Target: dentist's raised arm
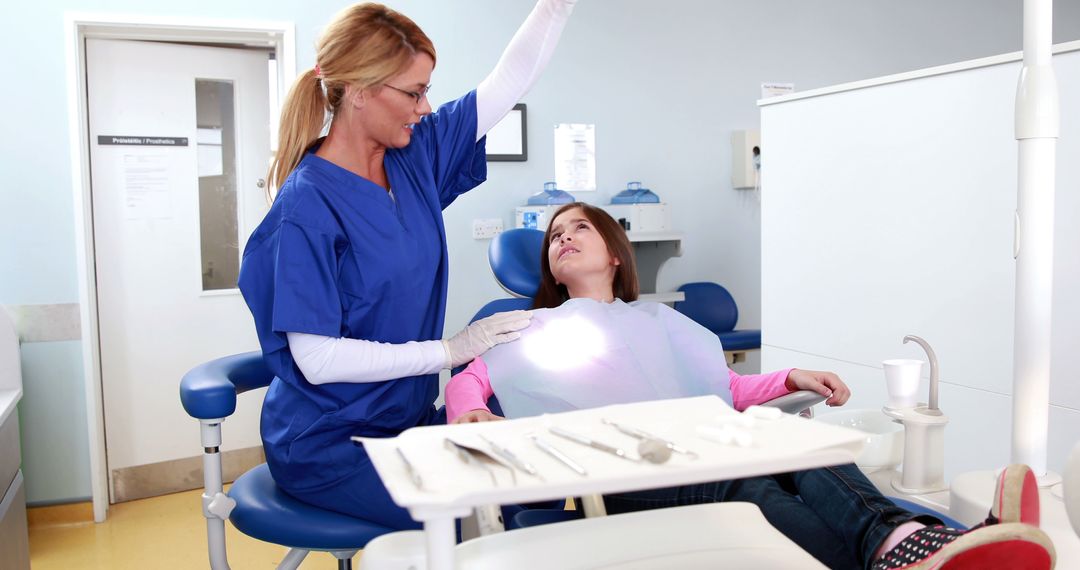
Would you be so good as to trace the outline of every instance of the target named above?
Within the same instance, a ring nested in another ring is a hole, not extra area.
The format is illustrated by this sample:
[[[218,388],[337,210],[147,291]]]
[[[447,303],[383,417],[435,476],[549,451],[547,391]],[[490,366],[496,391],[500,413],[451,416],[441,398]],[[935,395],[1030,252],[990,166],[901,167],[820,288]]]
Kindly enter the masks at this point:
[[[539,0],[530,14],[509,43],[492,72],[477,86],[477,141],[481,138],[512,109],[533,85],[551,58],[562,31],[577,0]]]

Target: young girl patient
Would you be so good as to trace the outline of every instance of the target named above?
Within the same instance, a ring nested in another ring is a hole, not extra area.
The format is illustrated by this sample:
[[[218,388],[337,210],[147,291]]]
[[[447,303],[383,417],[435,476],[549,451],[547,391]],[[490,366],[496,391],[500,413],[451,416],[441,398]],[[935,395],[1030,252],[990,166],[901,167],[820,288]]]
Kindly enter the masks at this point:
[[[456,423],[499,420],[485,404],[495,394],[508,417],[520,417],[621,403],[716,394],[739,410],[796,390],[809,389],[828,396],[827,405],[843,405],[851,394],[846,385],[833,373],[789,369],[761,375],[738,375],[727,368],[721,344],[714,334],[665,305],[638,300],[637,276],[631,246],[622,228],[603,210],[576,202],[558,210],[545,235],[541,286],[535,299],[532,323],[517,342],[496,346],[451,379],[445,391],[448,420]],[[945,527],[937,518],[905,511],[880,494],[853,464],[798,472],[604,496],[607,510],[612,514],[663,507],[725,501],[744,501],[756,504],[771,524],[830,568],[912,569],[983,568],[1048,569],[1054,566],[1055,554],[1049,538],[1038,527],[1038,492],[1033,473],[1024,465],[1011,465],[1001,473],[993,506],[987,520],[967,532]]]

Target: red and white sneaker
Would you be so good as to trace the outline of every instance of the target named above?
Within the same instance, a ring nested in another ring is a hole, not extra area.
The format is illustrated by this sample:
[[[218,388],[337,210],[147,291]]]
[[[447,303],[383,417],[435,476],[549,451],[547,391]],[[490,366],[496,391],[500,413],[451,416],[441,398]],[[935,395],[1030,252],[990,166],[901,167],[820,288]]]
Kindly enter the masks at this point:
[[[996,484],[994,500],[988,517],[982,525],[989,525],[1001,523],[1024,523],[1038,527],[1040,523],[1040,504],[1038,484],[1035,475],[1028,466],[1021,464],[1014,464],[1005,468],[999,476]]]
[[[989,526],[982,526],[969,531],[962,531],[942,526],[925,527],[911,534],[873,564],[871,570],[982,570],[992,568],[996,570],[1052,570],[1056,561],[1056,554],[1050,538],[1041,530],[1033,526],[1021,523],[1000,523]]]

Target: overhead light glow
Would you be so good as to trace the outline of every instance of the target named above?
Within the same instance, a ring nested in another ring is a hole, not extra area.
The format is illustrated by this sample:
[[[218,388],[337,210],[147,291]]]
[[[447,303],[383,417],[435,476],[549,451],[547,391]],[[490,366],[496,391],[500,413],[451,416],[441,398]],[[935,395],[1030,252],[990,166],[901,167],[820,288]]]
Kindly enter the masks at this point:
[[[603,331],[594,324],[576,314],[565,318],[557,318],[545,323],[542,329],[528,335],[522,339],[524,355],[539,368],[551,371],[565,371],[579,368],[603,356],[606,352],[606,344]]]

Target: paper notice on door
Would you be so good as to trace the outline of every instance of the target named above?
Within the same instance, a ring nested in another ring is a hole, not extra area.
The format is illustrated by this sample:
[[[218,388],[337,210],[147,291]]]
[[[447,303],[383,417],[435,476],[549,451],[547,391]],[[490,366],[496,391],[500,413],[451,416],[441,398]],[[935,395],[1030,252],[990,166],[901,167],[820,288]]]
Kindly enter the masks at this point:
[[[170,173],[170,158],[167,154],[133,153],[123,155],[121,174],[124,186],[124,203],[125,218],[129,220],[168,219],[172,217],[171,199],[169,191]]]
[[[555,179],[557,188],[566,191],[596,191],[595,124],[558,124],[555,128]]]

